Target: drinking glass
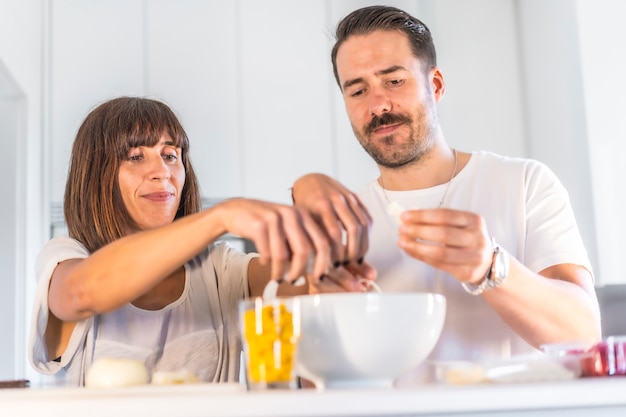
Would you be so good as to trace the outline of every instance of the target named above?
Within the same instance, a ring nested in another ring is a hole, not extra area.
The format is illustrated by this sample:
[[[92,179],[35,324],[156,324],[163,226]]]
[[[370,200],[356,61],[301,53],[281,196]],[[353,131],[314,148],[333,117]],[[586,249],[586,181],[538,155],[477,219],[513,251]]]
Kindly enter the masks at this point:
[[[276,389],[297,389],[297,379],[295,372],[296,349],[300,335],[300,310],[298,300],[293,298],[276,298],[266,299],[258,297],[253,299],[242,300],[239,305],[240,327],[243,341],[247,388],[251,390]]]

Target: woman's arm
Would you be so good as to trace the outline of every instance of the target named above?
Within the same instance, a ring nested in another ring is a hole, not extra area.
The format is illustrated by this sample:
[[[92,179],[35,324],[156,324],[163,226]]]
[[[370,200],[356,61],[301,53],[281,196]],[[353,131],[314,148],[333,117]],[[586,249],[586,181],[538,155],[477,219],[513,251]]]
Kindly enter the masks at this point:
[[[327,271],[330,260],[330,247],[326,236],[306,211],[296,208],[253,200],[234,199],[219,204],[202,212],[182,218],[165,226],[132,234],[109,244],[95,252],[85,259],[74,259],[59,263],[52,276],[49,291],[49,307],[54,316],[64,322],[73,322],[101,313],[112,311],[132,301],[145,294],[220,236],[227,232],[252,240],[260,254],[259,263],[269,266],[270,277],[274,279],[285,276],[290,280],[294,280],[305,272],[309,257],[314,256],[312,280],[318,279]]]

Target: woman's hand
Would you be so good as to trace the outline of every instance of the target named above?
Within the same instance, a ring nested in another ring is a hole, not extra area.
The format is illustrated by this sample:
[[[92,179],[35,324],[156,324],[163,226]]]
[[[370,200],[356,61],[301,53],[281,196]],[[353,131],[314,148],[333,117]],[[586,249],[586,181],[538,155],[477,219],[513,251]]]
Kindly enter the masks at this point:
[[[310,271],[312,282],[317,283],[322,275],[327,273],[331,265],[330,242],[326,234],[304,208],[289,206],[250,199],[236,198],[221,203],[214,207],[220,218],[225,231],[237,236],[249,239],[253,242],[260,256],[260,264],[271,266],[270,273],[271,279],[293,281]],[[309,265],[310,257],[314,261]]]
[[[348,292],[362,292],[368,290],[370,286],[368,282],[374,282],[377,277],[377,272],[374,267],[365,262],[360,264],[354,263],[344,266],[333,268],[319,280],[316,283],[309,274],[306,285],[301,285],[295,286],[288,283],[284,283],[279,286],[278,294],[281,296],[292,296],[312,294]],[[262,289],[255,288],[256,292],[253,291],[253,295],[260,294]],[[262,273],[257,274],[262,276]]]
[[[362,292],[368,288],[367,282],[374,282],[377,276],[376,269],[365,261],[360,264],[356,263],[352,263],[346,266],[331,269],[328,274],[324,275],[323,279],[316,283],[309,279],[308,294],[343,292]]]
[[[330,239],[332,261],[334,266],[346,265],[350,262],[361,263],[368,249],[368,232],[373,220],[366,208],[356,194],[349,190],[337,181],[323,174],[308,174],[298,179],[294,184],[292,191],[294,206],[303,207],[309,211],[317,222],[324,228]]]

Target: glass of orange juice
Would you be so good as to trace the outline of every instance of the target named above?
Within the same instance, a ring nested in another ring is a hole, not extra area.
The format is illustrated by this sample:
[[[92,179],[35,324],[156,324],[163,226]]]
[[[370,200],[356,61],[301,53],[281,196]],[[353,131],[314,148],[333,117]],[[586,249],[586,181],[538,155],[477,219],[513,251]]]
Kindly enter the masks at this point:
[[[297,389],[297,379],[295,373],[296,350],[300,334],[300,311],[297,299],[289,298],[279,298],[265,299],[258,297],[253,299],[242,300],[239,305],[240,325],[244,350],[247,384],[248,390],[275,389]]]

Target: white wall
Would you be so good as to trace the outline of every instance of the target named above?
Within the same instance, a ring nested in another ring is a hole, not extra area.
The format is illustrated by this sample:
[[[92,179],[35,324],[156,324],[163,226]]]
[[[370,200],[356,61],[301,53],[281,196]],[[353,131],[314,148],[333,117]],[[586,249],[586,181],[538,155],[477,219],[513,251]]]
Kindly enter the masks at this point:
[[[440,105],[440,116],[446,138],[452,145],[468,151],[485,149],[512,156],[528,157],[526,128],[524,121],[521,67],[520,63],[515,2],[496,0],[460,1],[450,0],[422,0],[419,15],[431,29],[438,52],[438,63],[446,80],[446,95]]]
[[[594,268],[599,267],[596,238],[596,229],[591,187],[591,174],[588,150],[589,146],[587,133],[579,43],[576,3],[568,0],[519,0],[518,4],[523,77],[528,138],[527,145],[531,156],[544,162],[554,170],[569,191],[571,201]],[[600,281],[603,276],[594,271]],[[560,30],[554,30],[557,23]]]
[[[34,373],[25,364],[24,358],[26,334],[25,328],[30,316],[30,295],[34,290],[33,266],[35,257],[47,235],[47,212],[42,205],[42,196],[45,190],[42,186],[41,167],[45,162],[41,157],[44,146],[42,139],[42,107],[43,103],[41,86],[42,66],[41,34],[45,26],[41,19],[43,6],[41,0],[0,0],[0,59],[3,77],[3,100],[11,96],[8,112],[0,120],[0,130],[3,149],[8,145],[7,159],[16,158],[6,166],[14,165],[15,170],[3,177],[3,183],[11,192],[3,196],[8,211],[14,211],[16,217],[3,220],[13,225],[8,230],[13,231],[18,235],[2,232],[3,245],[13,249],[12,255],[13,263],[9,258],[7,268],[3,262],[4,275],[0,283],[0,293],[15,297],[15,311],[2,316],[2,330],[11,329],[13,325],[7,324],[6,320],[14,321],[14,332],[2,333],[3,353],[9,353],[3,359],[0,371],[0,379],[29,376]],[[8,208],[14,203],[14,208]]]
[[[624,269],[624,259],[626,228],[626,197],[623,184],[626,178],[623,161],[626,150],[626,129],[624,123],[626,116],[626,29],[623,22],[626,15],[626,2],[619,0],[576,0],[580,51],[582,66],[582,80],[586,126],[587,146],[585,150],[590,169],[591,193],[583,196],[593,207],[595,221],[599,260],[597,267],[602,284],[623,284],[626,280]]]
[[[16,278],[21,276],[23,262],[22,255],[16,242],[21,242],[24,231],[22,227],[23,219],[18,210],[22,208],[23,201],[18,198],[18,177],[14,174],[22,169],[19,156],[24,152],[18,152],[18,145],[24,142],[23,133],[25,122],[23,115],[24,107],[24,97],[8,73],[4,65],[0,62],[0,145],[5,156],[4,160],[0,167],[0,176],[8,181],[3,181],[3,203],[0,207],[0,227],[4,238],[0,240],[0,263],[3,267],[2,272],[2,291],[0,291],[0,317],[22,317],[21,313],[24,308],[24,282]],[[3,338],[3,342],[0,346],[0,357],[4,358],[0,363],[0,380],[9,378],[22,369],[14,369],[15,365],[22,356],[18,353],[24,346],[20,343],[14,343],[23,339],[23,333],[19,330],[23,323],[18,320],[2,320],[0,324],[0,334],[11,336]]]

